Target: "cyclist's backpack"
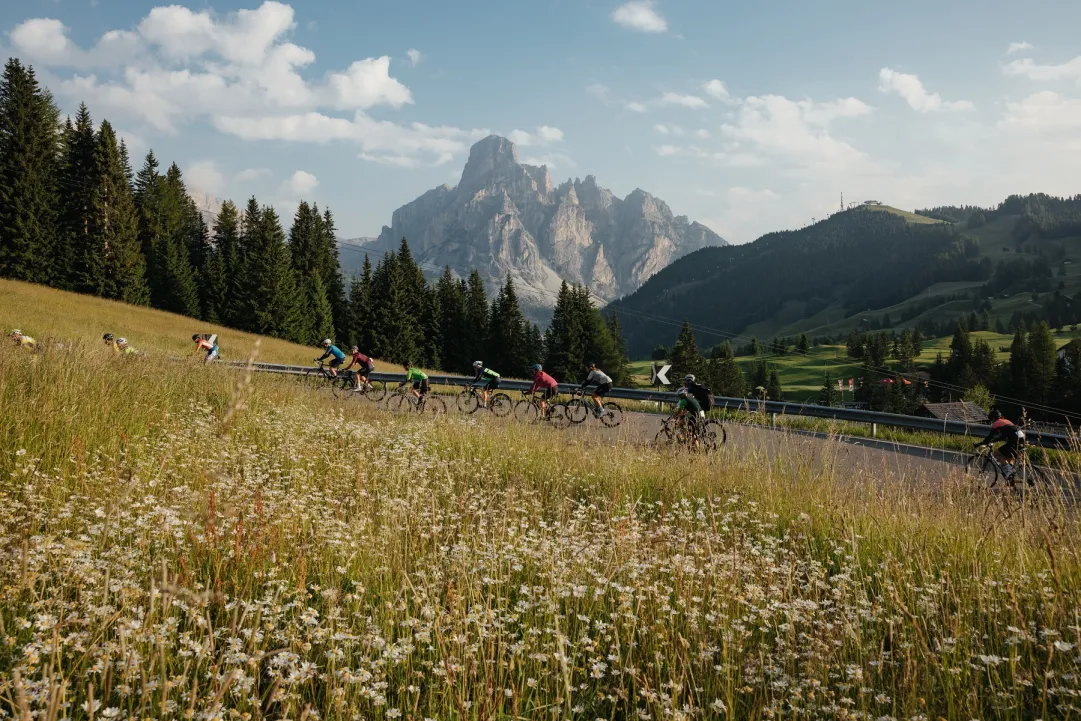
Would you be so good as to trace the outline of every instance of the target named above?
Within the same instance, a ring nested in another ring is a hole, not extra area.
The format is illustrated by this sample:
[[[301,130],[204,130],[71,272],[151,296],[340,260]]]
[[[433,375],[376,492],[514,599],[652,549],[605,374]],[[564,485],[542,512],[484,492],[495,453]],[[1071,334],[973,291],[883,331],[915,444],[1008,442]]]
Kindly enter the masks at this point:
[[[703,411],[710,411],[714,405],[714,398],[712,390],[704,385],[694,384],[690,390],[692,394],[699,403]]]

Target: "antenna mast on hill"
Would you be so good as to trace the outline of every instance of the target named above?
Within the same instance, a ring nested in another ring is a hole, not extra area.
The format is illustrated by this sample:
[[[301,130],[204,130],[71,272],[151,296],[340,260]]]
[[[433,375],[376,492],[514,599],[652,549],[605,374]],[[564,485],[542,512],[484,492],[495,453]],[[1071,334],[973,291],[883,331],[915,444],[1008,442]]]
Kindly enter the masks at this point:
[[[842,213],[845,209],[845,206],[843,196],[843,190],[841,193],[841,198],[840,209]]]

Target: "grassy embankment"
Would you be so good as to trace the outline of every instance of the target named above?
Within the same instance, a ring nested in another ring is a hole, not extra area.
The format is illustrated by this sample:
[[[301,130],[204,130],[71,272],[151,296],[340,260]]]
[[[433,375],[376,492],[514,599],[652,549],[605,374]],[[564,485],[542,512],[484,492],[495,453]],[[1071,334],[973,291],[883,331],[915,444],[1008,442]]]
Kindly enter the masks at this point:
[[[622,443],[571,444],[551,429],[452,416],[442,420],[387,414],[368,404],[329,405],[286,377],[252,377],[190,361],[163,375],[157,363],[113,357],[91,337],[33,355],[0,345],[0,609],[0,712],[14,718],[406,718],[774,718],[794,715],[843,718],[1044,718],[1077,716],[1080,570],[1078,520],[1057,498],[1019,500],[974,493],[951,476],[931,485],[876,478],[873,468],[852,475],[829,448],[817,457],[783,449],[770,455],[732,449],[714,459],[666,456]],[[40,336],[64,335],[42,323]],[[121,317],[102,322],[137,327]]]

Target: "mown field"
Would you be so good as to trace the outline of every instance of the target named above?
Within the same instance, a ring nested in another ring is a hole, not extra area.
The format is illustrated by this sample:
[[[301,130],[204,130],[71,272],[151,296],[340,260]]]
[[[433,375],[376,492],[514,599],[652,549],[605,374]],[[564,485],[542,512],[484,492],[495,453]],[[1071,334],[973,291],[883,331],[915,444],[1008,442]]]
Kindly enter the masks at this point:
[[[0,347],[0,715],[23,719],[264,718],[327,719],[1068,718],[1080,715],[1078,516],[1055,494],[1025,498],[977,493],[949,473],[933,485],[835,471],[833,454],[726,452],[713,458],[661,455],[644,446],[573,442],[547,428],[452,415],[440,420],[396,415],[356,402],[341,406],[287,378],[255,377],[190,361],[172,365],[102,354],[82,330],[36,354]],[[61,340],[63,318],[36,332]]]

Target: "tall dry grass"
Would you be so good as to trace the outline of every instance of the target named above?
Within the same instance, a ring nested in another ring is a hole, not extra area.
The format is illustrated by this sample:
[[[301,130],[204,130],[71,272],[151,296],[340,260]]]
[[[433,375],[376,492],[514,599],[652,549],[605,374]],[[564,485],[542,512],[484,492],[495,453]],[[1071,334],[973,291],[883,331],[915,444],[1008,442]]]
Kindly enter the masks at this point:
[[[0,683],[0,714],[16,718],[655,719],[726,718],[1067,718],[1079,715],[1077,516],[1062,497],[1021,498],[974,493],[950,473],[923,479],[882,478],[874,467],[855,467],[838,447],[735,447],[714,458],[660,455],[626,435],[563,434],[550,429],[453,415],[441,420],[391,414],[359,401],[341,404],[289,381],[184,364],[129,363],[76,346],[33,355],[0,348]]]

